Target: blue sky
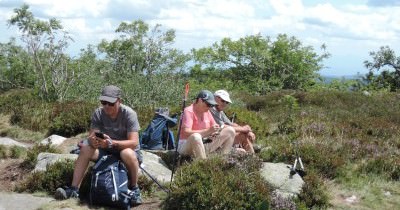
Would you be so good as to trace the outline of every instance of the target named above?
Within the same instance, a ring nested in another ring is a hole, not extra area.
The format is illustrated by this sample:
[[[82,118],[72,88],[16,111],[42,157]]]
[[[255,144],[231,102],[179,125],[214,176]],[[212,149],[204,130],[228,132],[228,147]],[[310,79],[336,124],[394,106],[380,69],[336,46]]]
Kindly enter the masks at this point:
[[[379,50],[380,46],[388,46],[400,55],[400,0],[337,0],[331,1],[311,0],[163,0],[20,0],[0,0],[0,42],[7,42],[9,38],[19,36],[15,27],[7,28],[7,21],[13,14],[13,9],[19,7],[25,2],[29,5],[36,18],[48,19],[54,17],[60,20],[65,28],[73,37],[75,42],[71,44],[69,51],[76,54],[88,44],[98,44],[101,39],[111,40],[116,37],[114,31],[122,21],[143,20],[151,25],[160,24],[166,29],[176,29],[175,47],[185,52],[189,52],[193,48],[209,46],[225,37],[236,39],[249,35],[259,34],[273,38],[282,33],[298,38],[304,45],[313,46],[316,52],[320,53],[320,45],[325,44],[331,57],[324,62],[326,67],[320,73],[324,75],[342,76],[368,73],[362,62],[370,59],[369,52]]]

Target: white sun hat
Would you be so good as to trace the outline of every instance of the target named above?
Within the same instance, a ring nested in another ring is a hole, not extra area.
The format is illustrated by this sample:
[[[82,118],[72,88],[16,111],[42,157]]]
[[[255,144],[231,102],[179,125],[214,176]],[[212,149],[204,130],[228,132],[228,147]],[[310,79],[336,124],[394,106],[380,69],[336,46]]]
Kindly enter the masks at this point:
[[[232,103],[232,101],[231,100],[228,92],[224,90],[217,90],[214,94],[214,96],[219,97],[223,100],[227,102]]]

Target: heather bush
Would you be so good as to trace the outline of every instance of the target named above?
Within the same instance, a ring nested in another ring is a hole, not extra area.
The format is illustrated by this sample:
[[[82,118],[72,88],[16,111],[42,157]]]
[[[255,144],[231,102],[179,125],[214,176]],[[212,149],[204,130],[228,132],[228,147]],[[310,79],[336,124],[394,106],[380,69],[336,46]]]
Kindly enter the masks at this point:
[[[28,150],[25,158],[22,164],[25,168],[29,169],[33,169],[35,166],[37,162],[37,157],[40,153],[44,152],[55,153],[61,153],[61,151],[50,144],[43,144],[37,143],[39,144],[35,144],[30,150]]]
[[[190,164],[182,166],[177,172],[172,187],[172,191],[163,204],[163,209],[257,209],[262,206],[265,206],[265,202],[269,202],[270,193],[268,187],[257,171],[261,165],[259,161],[253,156],[230,156],[226,158],[215,156],[205,160],[194,161]],[[253,162],[259,162],[258,164]]]
[[[2,145],[0,145],[0,159],[8,158],[7,157],[7,150],[8,150],[6,146]]]
[[[49,126],[48,133],[49,135],[53,134],[57,134],[62,136],[69,137],[88,131],[90,125],[91,115],[95,108],[96,108],[96,104],[85,102],[84,101],[74,102],[70,102],[58,103],[54,104],[53,109],[51,116],[51,122]]]
[[[23,147],[22,147],[14,145],[10,149],[10,157],[16,159],[23,157],[25,154],[26,156],[27,150]]]
[[[329,200],[330,198],[327,189],[324,184],[322,179],[320,177],[316,172],[312,170],[308,170],[307,175],[303,178],[305,183],[303,186],[297,202],[300,207],[304,202],[308,209],[326,209],[329,205]]]
[[[399,181],[400,179],[400,158],[396,155],[389,155],[385,156],[380,156],[373,159],[370,159],[362,163],[358,170],[359,173],[368,175],[369,174],[373,174],[380,175],[390,180]]]
[[[47,166],[47,171],[38,171],[34,172],[27,177],[21,185],[16,188],[16,191],[21,192],[27,192],[31,193],[34,192],[43,191],[48,193],[53,194],[58,187],[69,186],[72,181],[72,177],[74,165],[74,161],[70,160],[63,160]]]

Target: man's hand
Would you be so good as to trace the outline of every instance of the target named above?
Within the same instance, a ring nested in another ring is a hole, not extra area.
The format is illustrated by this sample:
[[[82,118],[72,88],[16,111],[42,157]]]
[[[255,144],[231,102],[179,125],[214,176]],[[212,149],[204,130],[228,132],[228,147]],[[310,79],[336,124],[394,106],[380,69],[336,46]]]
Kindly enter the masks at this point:
[[[93,133],[88,139],[89,139],[89,145],[96,149],[99,148],[107,148],[109,147],[107,139],[111,139],[110,138],[107,134],[104,134],[104,139],[99,137],[98,137]]]
[[[208,129],[208,130],[209,135],[207,136],[213,136],[218,134],[220,130],[220,126],[218,124],[214,124],[213,126]]]
[[[243,133],[248,133],[252,132],[252,130],[250,126],[248,125],[244,125],[246,126],[242,126]]]

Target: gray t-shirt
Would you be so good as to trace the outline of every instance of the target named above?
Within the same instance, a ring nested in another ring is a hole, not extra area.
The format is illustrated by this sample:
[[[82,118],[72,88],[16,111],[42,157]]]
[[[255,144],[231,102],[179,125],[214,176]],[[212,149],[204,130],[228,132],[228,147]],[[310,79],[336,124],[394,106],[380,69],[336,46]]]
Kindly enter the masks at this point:
[[[210,111],[213,117],[217,124],[221,125],[224,124],[230,125],[232,126],[233,124],[223,111],[218,111],[215,107],[211,107],[213,108],[210,108]]]
[[[128,106],[121,104],[119,112],[117,118],[114,120],[107,116],[102,107],[97,108],[92,115],[90,129],[97,129],[111,137],[111,139],[118,140],[126,140],[128,137],[128,132],[138,132],[140,128],[136,112]]]

